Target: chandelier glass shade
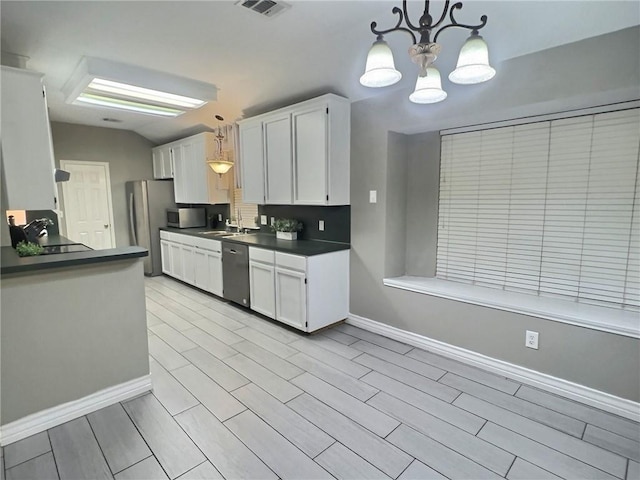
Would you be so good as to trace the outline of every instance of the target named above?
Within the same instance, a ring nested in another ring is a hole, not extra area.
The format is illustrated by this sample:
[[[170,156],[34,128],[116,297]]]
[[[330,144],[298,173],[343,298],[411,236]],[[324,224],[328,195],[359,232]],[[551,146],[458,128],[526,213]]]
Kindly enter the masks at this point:
[[[472,34],[466,41],[461,50],[458,59],[457,65],[455,70],[449,74],[449,80],[458,84],[473,84],[487,81],[494,77],[496,72],[489,64],[488,55],[488,48],[482,37],[477,34]]]
[[[365,72],[360,78],[360,83],[365,86],[374,88],[387,86],[395,84],[401,79],[402,75],[395,67],[392,51],[388,45],[383,39],[381,35],[377,39],[373,44],[368,54],[366,64]]]
[[[434,67],[427,67],[425,76],[418,76],[414,92],[409,97],[411,102],[421,104],[436,103],[442,101],[447,97],[447,93],[442,89],[441,82],[441,77],[439,71]]]
[[[442,31],[455,27],[471,30],[471,35],[461,49],[456,68],[448,77],[451,82],[465,85],[485,82],[494,77],[496,72],[489,64],[487,45],[478,33],[486,24],[488,16],[482,15],[478,24],[472,25],[459,23],[455,18],[454,12],[464,7],[461,1],[450,6],[450,1],[445,1],[443,12],[439,18],[435,19],[429,14],[430,0],[425,0],[424,12],[415,26],[408,16],[407,1],[403,0],[402,7],[394,7],[391,12],[398,16],[396,26],[385,30],[377,30],[377,22],[371,22],[371,30],[377,37],[367,56],[365,72],[360,79],[360,83],[364,86],[376,88],[396,84],[403,76],[395,67],[392,51],[384,40],[383,35],[396,31],[404,31],[412,37],[413,43],[409,50],[410,59],[419,66],[419,74],[415,89],[408,99],[415,103],[433,103],[444,100],[447,95],[442,88],[440,74],[433,66],[442,48],[437,42],[438,36]],[[415,34],[419,33],[419,41]]]

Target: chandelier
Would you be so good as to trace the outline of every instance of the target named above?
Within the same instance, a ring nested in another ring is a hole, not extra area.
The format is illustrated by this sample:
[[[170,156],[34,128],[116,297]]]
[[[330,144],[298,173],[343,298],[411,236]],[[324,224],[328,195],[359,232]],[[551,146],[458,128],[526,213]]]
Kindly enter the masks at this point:
[[[456,68],[447,78],[455,84],[474,84],[487,81],[494,77],[496,71],[489,65],[487,45],[478,32],[486,25],[487,16],[482,14],[479,25],[460,24],[454,17],[454,12],[464,7],[461,1],[449,6],[450,2],[446,1],[441,15],[435,23],[429,12],[430,0],[425,0],[424,12],[416,26],[409,20],[407,10],[407,1],[403,0],[402,8],[394,7],[391,12],[399,17],[397,23],[393,28],[385,30],[377,30],[377,22],[371,22],[371,30],[377,37],[370,50],[367,57],[365,73],[360,77],[360,83],[364,86],[376,88],[396,84],[403,76],[395,67],[392,51],[384,39],[383,35],[397,31],[407,32],[413,38],[413,44],[409,49],[409,56],[420,68],[414,92],[409,97],[410,101],[423,104],[440,102],[447,97],[447,93],[442,89],[440,73],[433,65],[441,50],[441,45],[436,42],[441,32],[455,26],[471,30],[471,34],[460,51]],[[418,43],[415,32],[421,35]],[[449,23],[444,24],[448,17]],[[404,20],[406,26],[401,26]],[[433,42],[430,40],[433,33]]]
[[[230,152],[223,150],[223,141],[225,137],[221,132],[220,124],[218,124],[218,132],[216,136],[216,150],[214,158],[207,161],[208,164],[213,171],[221,176],[229,171],[234,164],[230,159]],[[215,117],[219,122],[225,120],[221,115],[215,115]]]

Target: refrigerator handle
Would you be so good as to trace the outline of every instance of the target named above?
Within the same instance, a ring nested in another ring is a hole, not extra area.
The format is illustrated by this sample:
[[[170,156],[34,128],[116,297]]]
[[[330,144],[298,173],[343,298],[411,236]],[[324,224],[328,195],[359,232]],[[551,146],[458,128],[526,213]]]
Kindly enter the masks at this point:
[[[130,230],[134,245],[137,246],[138,242],[136,233],[134,213],[134,194],[130,192],[129,199],[129,212],[130,226]]]

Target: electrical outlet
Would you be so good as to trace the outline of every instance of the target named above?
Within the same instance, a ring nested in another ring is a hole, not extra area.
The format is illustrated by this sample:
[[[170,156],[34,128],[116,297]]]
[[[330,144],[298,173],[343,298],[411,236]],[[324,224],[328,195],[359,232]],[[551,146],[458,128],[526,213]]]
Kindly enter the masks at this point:
[[[369,195],[369,203],[377,203],[377,191],[375,190],[370,190]]]
[[[525,344],[526,347],[534,349],[538,349],[539,338],[539,334],[538,332],[530,331],[526,331]]]
[[[223,220],[223,216],[220,212],[218,215],[218,221],[222,221]]]
[[[267,225],[267,215],[261,215],[260,217],[260,221],[261,225]]]
[[[318,227],[319,231],[324,231],[325,227],[325,223],[324,220],[319,220],[319,222]]]

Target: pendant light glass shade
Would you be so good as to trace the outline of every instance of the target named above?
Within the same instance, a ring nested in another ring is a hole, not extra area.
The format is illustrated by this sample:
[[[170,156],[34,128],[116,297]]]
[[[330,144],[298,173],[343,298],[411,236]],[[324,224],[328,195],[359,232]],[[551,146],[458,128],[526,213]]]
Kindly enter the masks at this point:
[[[418,76],[414,92],[409,96],[410,102],[422,104],[435,103],[442,101],[447,97],[447,93],[442,89],[441,82],[441,77],[439,71],[433,67],[429,67],[426,69],[427,75],[423,77]]]
[[[395,67],[392,51],[381,35],[380,35],[373,44],[369,52],[367,57],[365,73],[360,78],[360,82],[363,86],[376,88],[383,87],[395,84],[401,79],[402,75]]]
[[[489,64],[488,53],[488,48],[482,37],[476,33],[472,33],[463,46],[460,52],[456,68],[448,77],[453,83],[462,84],[473,84],[485,82],[493,78],[496,72]]]
[[[233,165],[233,163],[228,161],[220,160],[215,161],[209,161],[208,164],[212,170],[220,175],[227,173]]]

